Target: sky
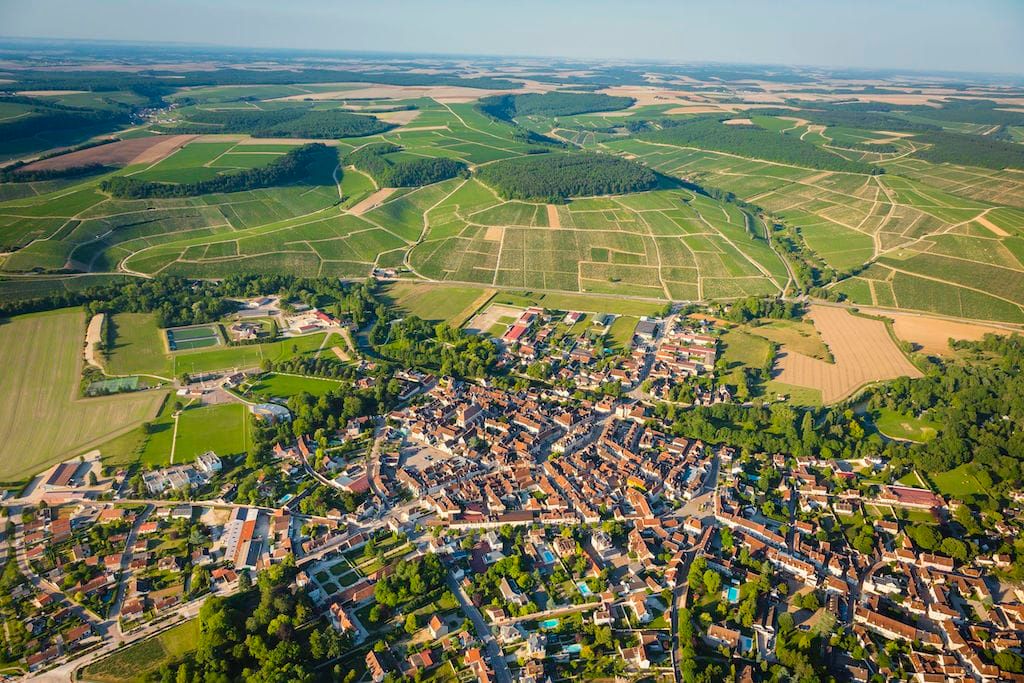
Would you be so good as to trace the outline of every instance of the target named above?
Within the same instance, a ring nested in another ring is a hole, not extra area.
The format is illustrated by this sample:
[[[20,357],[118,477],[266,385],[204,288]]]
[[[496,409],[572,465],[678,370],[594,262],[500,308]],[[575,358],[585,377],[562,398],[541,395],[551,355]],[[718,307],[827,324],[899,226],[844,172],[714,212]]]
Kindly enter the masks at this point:
[[[979,72],[1024,73],[1024,0],[549,0],[177,0],[0,0],[0,36],[37,37],[197,43],[249,47],[556,57],[594,59],[725,62]]]

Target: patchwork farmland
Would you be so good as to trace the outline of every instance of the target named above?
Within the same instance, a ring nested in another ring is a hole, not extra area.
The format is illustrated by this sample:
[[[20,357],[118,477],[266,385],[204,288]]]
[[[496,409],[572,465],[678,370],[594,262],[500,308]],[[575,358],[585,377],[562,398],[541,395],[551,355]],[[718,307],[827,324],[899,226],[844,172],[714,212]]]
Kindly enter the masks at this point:
[[[732,113],[724,129],[761,132],[816,151],[806,166],[754,148],[742,154],[711,144],[671,144],[671,138],[630,134],[703,115],[681,97],[675,105],[657,103],[643,88],[607,89],[631,106],[559,116],[534,109],[511,122],[486,114],[471,92],[349,85],[312,87],[311,110],[373,111],[393,128],[371,136],[326,140],[338,150],[337,168],[312,171],[300,181],[245,191],[178,198],[118,199],[100,189],[108,174],[58,186],[37,183],[37,194],[0,202],[3,246],[12,252],[0,264],[0,272],[20,274],[68,269],[91,273],[217,277],[235,273],[281,273],[361,279],[383,269],[405,279],[487,287],[623,295],[666,300],[722,300],[789,293],[811,285],[856,305],[915,310],[983,321],[1024,322],[1024,180],[1018,171],[930,163],[917,155],[929,147],[912,133],[814,122],[814,114],[758,113],[759,104],[701,109]],[[576,198],[560,203],[504,200],[474,176],[476,169],[516,156],[577,148],[622,156],[664,174],[657,190]],[[203,134],[171,137],[159,144],[118,143],[80,152],[129,164],[112,174],[154,183],[194,183],[272,164],[303,140]],[[397,146],[392,162],[450,158],[468,165],[467,175],[406,187],[379,187],[369,175],[346,164],[348,154],[378,142]],[[245,108],[268,113],[306,99],[287,86],[255,86],[237,91],[255,99]],[[199,104],[184,108],[182,117],[236,110],[227,88],[196,89]],[[803,254],[785,254],[790,243]]]

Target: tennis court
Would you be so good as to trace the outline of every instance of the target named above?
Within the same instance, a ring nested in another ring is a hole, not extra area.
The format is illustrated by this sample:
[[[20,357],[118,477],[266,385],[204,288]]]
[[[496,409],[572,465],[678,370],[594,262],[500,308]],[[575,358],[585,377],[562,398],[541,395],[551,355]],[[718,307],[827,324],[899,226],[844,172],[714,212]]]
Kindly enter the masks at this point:
[[[171,328],[166,331],[169,350],[174,351],[183,351],[215,346],[221,343],[221,336],[215,325],[194,326]]]

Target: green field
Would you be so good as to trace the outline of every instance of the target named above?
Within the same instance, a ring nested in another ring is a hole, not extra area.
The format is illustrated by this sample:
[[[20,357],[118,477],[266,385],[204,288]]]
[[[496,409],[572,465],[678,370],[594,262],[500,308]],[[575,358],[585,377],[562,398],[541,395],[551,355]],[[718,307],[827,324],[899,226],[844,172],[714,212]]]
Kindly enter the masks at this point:
[[[942,495],[963,500],[966,496],[986,493],[986,489],[978,479],[971,473],[972,465],[968,463],[946,472],[940,473],[930,473],[928,477]]]
[[[246,453],[252,444],[249,421],[250,417],[247,409],[243,404],[231,403],[197,407],[189,407],[183,410],[178,420],[177,436],[174,444],[173,463],[189,462],[206,451],[212,450],[222,457]]]
[[[433,285],[407,282],[395,282],[383,285],[381,292],[384,298],[405,314],[417,316],[425,320],[443,321],[456,326],[462,326],[495,290],[476,287]]]
[[[812,323],[805,321],[781,320],[765,320],[761,324],[748,326],[747,331],[754,335],[760,336],[784,346],[790,350],[807,356],[829,361],[830,355],[829,351]]]
[[[619,315],[646,316],[657,316],[664,308],[664,302],[647,301],[592,295],[577,295],[552,292],[513,291],[500,291],[493,299],[492,303],[523,307],[538,306],[553,310],[576,311],[591,313],[603,313]]]
[[[117,335],[107,370],[113,374],[142,374],[171,377],[186,373],[193,374],[256,367],[265,359],[276,361],[292,357],[294,353],[303,354],[318,351],[324,339],[324,334],[320,333],[253,345],[208,347],[183,350],[168,354],[163,331],[158,328],[154,314],[122,314],[114,315]],[[180,330],[186,334],[207,334],[214,326],[203,326],[200,332]]]
[[[163,333],[157,325],[155,314],[145,313],[120,313],[112,316],[112,323],[116,332],[109,359],[105,362],[107,373],[119,375],[125,375],[138,373],[169,377],[172,372],[172,365],[163,342]]]
[[[122,649],[86,667],[83,672],[83,680],[104,683],[133,683],[144,680],[148,674],[156,671],[164,664],[193,650],[199,637],[199,619],[193,619],[169,629],[154,637],[140,641]]]
[[[937,435],[940,425],[929,420],[905,415],[887,408],[881,408],[873,416],[875,425],[879,432],[890,438],[906,440],[922,443],[932,440]]]
[[[312,377],[274,373],[269,373],[258,377],[260,378],[246,388],[246,394],[250,397],[261,396],[287,398],[304,392],[317,396],[325,394],[338,388],[341,382],[334,380]]]
[[[324,341],[325,333],[317,333],[293,338],[285,338],[262,344],[221,347],[210,350],[201,350],[174,353],[172,358],[175,377],[183,372],[193,374],[258,367],[265,358],[274,361],[285,360],[294,356],[315,353],[319,350]]]
[[[4,370],[0,375],[0,397],[7,407],[0,413],[0,480],[9,481],[22,479],[61,459],[77,455],[153,417],[165,393],[152,391],[86,399],[77,397],[86,314],[80,309],[62,309],[48,313],[20,316],[0,322],[0,365]]]

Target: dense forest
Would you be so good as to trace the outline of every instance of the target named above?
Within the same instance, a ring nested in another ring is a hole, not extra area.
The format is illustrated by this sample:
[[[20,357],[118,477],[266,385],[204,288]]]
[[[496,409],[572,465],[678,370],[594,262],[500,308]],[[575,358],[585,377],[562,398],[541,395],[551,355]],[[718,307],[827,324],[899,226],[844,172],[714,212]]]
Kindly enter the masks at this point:
[[[367,136],[381,133],[395,127],[372,116],[356,114],[340,110],[312,110],[306,107],[289,107],[284,109],[264,110],[221,110],[213,111],[199,110],[187,113],[182,121],[164,127],[170,132],[194,134],[220,133],[249,134],[255,137],[281,137],[326,139]]]
[[[647,167],[628,160],[610,156],[590,153],[571,154],[551,153],[507,159],[480,167],[476,172],[479,179],[491,186],[504,198],[560,202],[572,197],[627,193],[653,189],[658,183],[658,176]]]
[[[724,125],[718,118],[702,117],[685,120],[661,120],[662,130],[639,134],[638,139],[659,143],[718,151],[746,157],[833,171],[873,174],[884,172],[879,168],[868,164],[846,160],[815,145],[790,136],[782,135],[749,125]]]
[[[498,95],[481,98],[478,105],[479,110],[490,117],[510,123],[518,116],[532,116],[555,117],[602,111],[612,111],[627,108],[635,102],[633,98],[612,96],[603,94],[589,93],[551,92],[542,94],[533,93],[518,95]]]
[[[948,163],[983,167],[998,170],[1006,168],[1024,169],[1024,145],[995,139],[989,136],[973,135],[943,131],[916,135],[914,140],[928,143],[930,147],[915,152],[914,156],[933,163]]]
[[[313,168],[327,163],[336,164],[337,155],[335,150],[320,143],[312,143],[296,148],[265,166],[222,175],[210,179],[178,184],[146,181],[124,176],[109,178],[100,183],[100,189],[118,198],[128,199],[189,197],[215,193],[236,192],[283,185],[307,177]]]
[[[442,181],[466,172],[467,166],[463,162],[446,158],[389,159],[388,155],[401,151],[401,147],[388,143],[376,143],[367,145],[348,155],[345,160],[345,165],[351,165],[371,176],[379,187],[410,187],[426,185]]]

